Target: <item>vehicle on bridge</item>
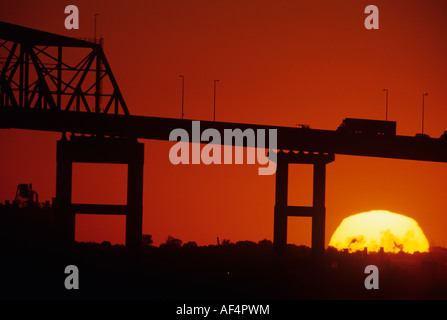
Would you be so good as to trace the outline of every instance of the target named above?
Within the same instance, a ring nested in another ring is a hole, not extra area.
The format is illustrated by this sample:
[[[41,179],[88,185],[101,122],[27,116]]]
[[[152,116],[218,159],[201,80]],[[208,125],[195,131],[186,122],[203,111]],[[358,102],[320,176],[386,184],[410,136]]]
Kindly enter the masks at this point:
[[[442,135],[441,135],[439,139],[445,142],[447,142],[447,131],[444,131]]]
[[[374,120],[366,119],[346,118],[338,128],[337,132],[347,133],[354,134],[375,135],[394,136],[396,135],[396,122],[392,121]]]
[[[417,133],[415,136],[416,139],[422,140],[424,141],[432,139],[430,137],[430,136],[424,133]]]

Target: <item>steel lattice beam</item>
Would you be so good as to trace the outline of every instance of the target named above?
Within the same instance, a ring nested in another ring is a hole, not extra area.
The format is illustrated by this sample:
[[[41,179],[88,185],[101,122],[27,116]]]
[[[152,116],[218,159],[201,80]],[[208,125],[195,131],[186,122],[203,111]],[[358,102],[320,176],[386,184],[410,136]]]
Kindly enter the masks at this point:
[[[129,111],[103,51],[101,43],[85,41],[18,26],[0,21],[0,56],[0,107],[8,107],[59,110],[70,110],[100,113],[129,114]],[[105,81],[108,87],[103,90]],[[68,62],[68,58],[77,62]]]

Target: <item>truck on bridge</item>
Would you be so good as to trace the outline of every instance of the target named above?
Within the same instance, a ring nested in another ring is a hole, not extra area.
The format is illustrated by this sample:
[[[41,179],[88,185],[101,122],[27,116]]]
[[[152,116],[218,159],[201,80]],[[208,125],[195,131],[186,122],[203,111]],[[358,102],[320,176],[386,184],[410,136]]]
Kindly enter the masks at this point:
[[[392,121],[374,120],[366,119],[346,118],[338,128],[336,132],[355,134],[373,135],[396,136],[396,122]]]

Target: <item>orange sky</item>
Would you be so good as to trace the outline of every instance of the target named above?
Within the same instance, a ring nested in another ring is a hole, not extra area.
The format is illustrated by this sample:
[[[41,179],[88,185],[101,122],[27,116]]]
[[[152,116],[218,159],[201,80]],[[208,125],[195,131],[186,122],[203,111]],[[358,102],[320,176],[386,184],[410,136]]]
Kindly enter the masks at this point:
[[[425,133],[438,138],[447,127],[447,89],[447,33],[445,26],[447,2],[431,0],[405,1],[390,0],[384,1],[290,1],[239,0],[75,1],[65,3],[60,1],[2,0],[0,4],[0,20],[73,37],[93,37],[93,14],[98,12],[98,34],[105,38],[105,52],[131,113],[137,115],[181,117],[181,74],[185,74],[185,118],[212,120],[213,80],[219,78],[216,120],[225,121],[294,126],[298,123],[308,123],[312,128],[335,129],[345,117],[381,119],[385,118],[385,88],[389,89],[389,119],[397,122],[397,134],[414,135],[421,130],[421,94],[427,91]],[[141,141],[146,143],[143,232],[152,235],[157,246],[169,235],[200,244],[216,243],[216,236],[234,241],[273,239],[274,176],[257,176],[257,165],[171,165],[168,155],[171,142]],[[326,245],[341,220],[349,215],[374,209],[385,209],[412,217],[423,229],[431,245],[447,246],[446,215],[447,164],[341,156],[336,156],[336,161],[327,166],[327,194]],[[0,201],[13,198],[17,184],[31,182],[43,201],[55,196],[56,144],[59,134],[4,129],[0,134]],[[89,203],[125,203],[125,166],[75,165],[73,185],[73,201]],[[124,239],[124,217],[77,217],[77,239],[122,243]],[[309,205],[311,185],[310,166],[296,166],[291,170],[290,205]],[[289,243],[310,245],[310,218],[289,218]],[[64,29],[64,7],[69,4],[78,5],[80,12],[80,31]],[[369,4],[377,5],[380,12],[380,30],[364,29],[364,8]]]

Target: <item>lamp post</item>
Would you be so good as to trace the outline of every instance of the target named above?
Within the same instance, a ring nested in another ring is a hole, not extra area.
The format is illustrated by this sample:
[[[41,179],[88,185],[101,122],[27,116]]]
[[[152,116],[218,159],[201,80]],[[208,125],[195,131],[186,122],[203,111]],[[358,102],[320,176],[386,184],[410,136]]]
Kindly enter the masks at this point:
[[[218,80],[214,80],[214,107],[213,120],[215,123],[216,104],[216,83],[220,81]]]
[[[424,106],[425,96],[428,96],[428,93],[423,93],[422,98],[422,135],[424,132]]]
[[[386,120],[387,122],[388,107],[388,89],[384,89],[382,90],[386,92]]]
[[[182,105],[181,119],[183,119],[184,115],[184,75],[179,75],[180,78],[182,78],[182,102],[181,107]]]
[[[97,16],[100,14],[96,13],[94,15],[94,36],[95,42],[96,44],[97,34]]]

